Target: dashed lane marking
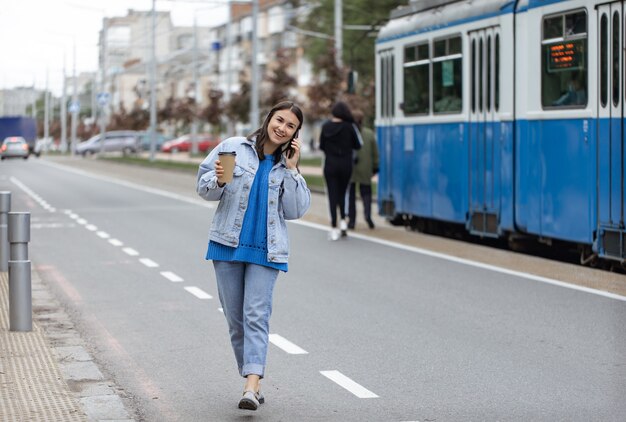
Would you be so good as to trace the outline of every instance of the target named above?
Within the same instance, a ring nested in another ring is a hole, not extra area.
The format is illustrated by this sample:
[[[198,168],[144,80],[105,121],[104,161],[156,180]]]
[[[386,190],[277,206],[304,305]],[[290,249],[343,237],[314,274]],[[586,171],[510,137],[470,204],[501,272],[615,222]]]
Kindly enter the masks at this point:
[[[147,267],[152,268],[157,267],[160,265],[148,258],[142,258],[138,260]]]
[[[212,299],[212,296],[201,289],[197,287],[193,286],[188,286],[184,287],[184,289],[193,295],[200,299]]]
[[[103,231],[99,231],[95,234],[98,236],[104,239],[108,239],[110,236],[109,234]]]
[[[119,240],[114,238],[115,239],[109,239],[109,243],[113,245],[114,246],[118,247],[123,245],[123,242]]]
[[[172,282],[180,282],[184,281],[183,278],[180,277],[176,274],[170,271],[163,271],[159,273],[167,279]]]
[[[320,371],[320,373],[329,379],[350,392],[359,398],[378,398],[379,396],[357,383],[340,372],[336,370],[330,370],[328,371]]]
[[[289,354],[308,354],[308,352],[293,343],[281,336],[277,334],[269,334],[269,341],[273,344]]]
[[[122,249],[125,253],[131,256],[135,256],[139,255],[139,252],[129,247],[127,247]]]
[[[86,229],[90,231],[96,231],[98,230],[97,226],[96,226],[92,224],[89,224],[85,226]]]

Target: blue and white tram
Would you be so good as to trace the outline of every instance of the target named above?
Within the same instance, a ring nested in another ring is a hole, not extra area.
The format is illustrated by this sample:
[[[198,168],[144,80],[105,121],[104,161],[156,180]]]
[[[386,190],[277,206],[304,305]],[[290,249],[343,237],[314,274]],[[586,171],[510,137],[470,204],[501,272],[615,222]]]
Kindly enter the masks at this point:
[[[626,257],[624,170],[626,155],[624,144],[624,25],[626,21],[626,2],[599,0],[417,0],[392,12],[389,22],[380,30],[376,45],[377,102],[376,125],[381,158],[378,192],[379,210],[392,222],[435,221],[462,224],[472,235],[496,237],[527,235],[546,241],[559,240],[577,243],[588,258],[596,256],[624,261]]]

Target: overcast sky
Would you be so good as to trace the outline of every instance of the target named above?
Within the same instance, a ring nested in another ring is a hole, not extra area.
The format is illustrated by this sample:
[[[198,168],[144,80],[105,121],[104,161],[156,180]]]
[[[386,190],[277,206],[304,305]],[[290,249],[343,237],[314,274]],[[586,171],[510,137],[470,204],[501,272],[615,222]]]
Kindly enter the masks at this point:
[[[70,76],[73,68],[73,45],[76,45],[76,72],[98,70],[98,40],[103,17],[126,16],[128,8],[143,11],[151,9],[152,0],[0,0],[0,88],[12,88],[18,86],[35,86],[39,89],[44,89],[46,85],[46,75],[48,75],[48,85],[55,95],[61,95],[64,56],[66,71]],[[156,0],[156,11],[171,11],[173,24],[179,26],[192,26],[195,13],[199,25],[215,26],[224,22],[227,10],[225,6],[228,0]]]

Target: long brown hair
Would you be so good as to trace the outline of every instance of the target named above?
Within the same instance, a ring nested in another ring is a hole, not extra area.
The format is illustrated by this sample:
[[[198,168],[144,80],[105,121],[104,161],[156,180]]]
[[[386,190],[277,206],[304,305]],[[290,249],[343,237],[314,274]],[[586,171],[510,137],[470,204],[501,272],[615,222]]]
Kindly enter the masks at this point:
[[[293,135],[297,134],[302,126],[304,118],[303,113],[299,106],[290,101],[284,101],[275,105],[270,111],[266,117],[261,127],[247,137],[249,141],[256,137],[255,149],[260,160],[264,160],[265,156],[263,150],[265,143],[269,140],[268,128],[270,120],[277,111],[284,110],[288,110],[294,113],[299,121],[299,125]],[[278,154],[274,154],[274,165],[280,161],[280,153]]]

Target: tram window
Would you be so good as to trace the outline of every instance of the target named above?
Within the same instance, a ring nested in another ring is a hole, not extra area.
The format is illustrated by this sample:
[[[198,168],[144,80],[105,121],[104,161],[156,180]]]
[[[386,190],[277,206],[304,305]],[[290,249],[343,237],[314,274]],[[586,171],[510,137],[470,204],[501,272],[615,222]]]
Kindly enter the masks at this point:
[[[612,40],[612,58],[613,56],[612,65],[612,95],[613,105],[617,106],[619,102],[619,83],[620,61],[615,58],[620,57],[620,20],[618,12],[613,13],[613,21],[612,25],[613,29]]]
[[[499,103],[500,80],[500,39],[499,34],[496,34],[495,39],[495,93],[494,91],[495,99],[495,107],[496,111],[500,111],[499,110],[500,101]]]
[[[563,33],[563,16],[558,16],[556,17],[544,19],[544,23],[543,28],[544,32],[543,35],[543,39],[547,39],[558,38],[562,37]]]
[[[404,79],[404,96],[402,109],[406,115],[419,114],[428,114],[430,110],[429,81],[430,79],[430,61],[428,43],[424,43],[416,46],[405,47]]]
[[[472,38],[471,49],[471,73],[470,71],[471,76],[470,80],[471,82],[471,106],[472,112],[476,112],[476,82],[475,78],[476,72],[476,40]]]
[[[478,109],[480,113],[484,110],[483,105],[483,85],[484,81],[483,76],[483,38],[480,38],[479,45],[479,68],[478,73],[479,85],[478,96],[479,100]]]
[[[449,38],[435,41],[434,44],[433,73],[433,101],[435,113],[457,113],[462,111],[462,69],[461,36]]]
[[[492,66],[491,68],[492,60],[491,52],[492,50],[492,40],[491,36],[488,36],[487,41],[487,78],[486,82],[487,86],[486,105],[486,110],[491,112],[491,90],[492,86],[491,84]]]
[[[543,108],[581,108],[587,105],[588,82],[587,21],[586,11],[576,11],[544,18],[543,24],[542,59],[542,77],[541,82],[542,104]]]
[[[606,14],[603,14],[601,19],[600,40],[600,99],[602,107],[606,107],[608,100],[608,19]]]
[[[392,55],[390,58],[390,66],[389,71],[390,85],[389,89],[391,94],[390,96],[389,111],[389,116],[391,117],[395,116],[395,61],[395,57]]]

